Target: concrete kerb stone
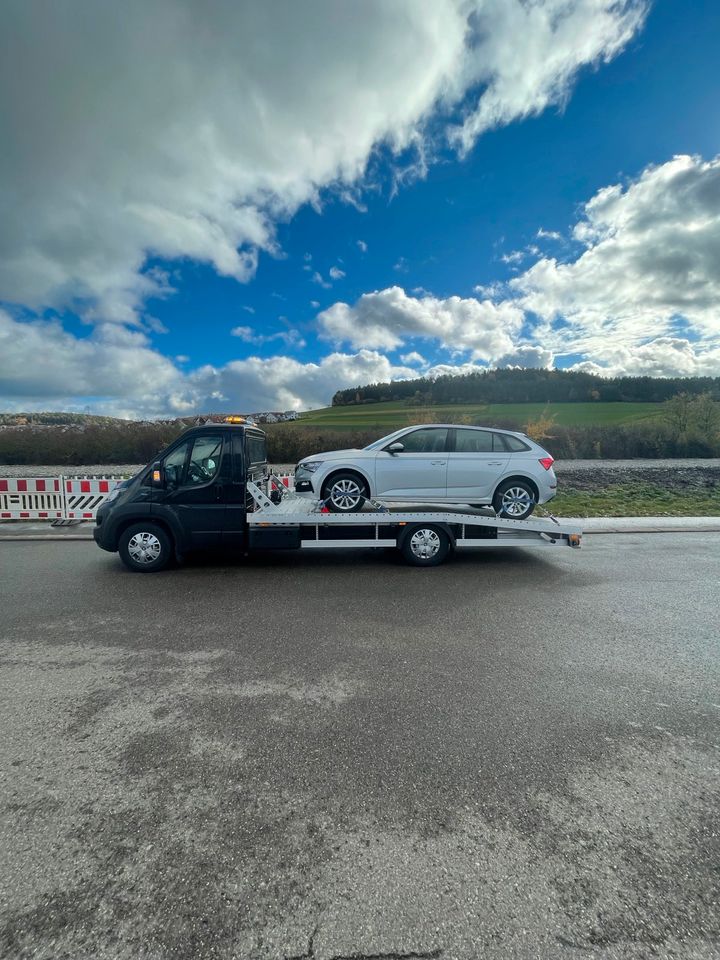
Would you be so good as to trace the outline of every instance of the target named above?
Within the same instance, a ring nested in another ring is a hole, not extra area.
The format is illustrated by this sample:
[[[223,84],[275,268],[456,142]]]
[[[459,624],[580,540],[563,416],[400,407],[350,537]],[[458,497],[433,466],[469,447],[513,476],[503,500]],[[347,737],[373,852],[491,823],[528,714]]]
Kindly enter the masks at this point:
[[[628,517],[562,518],[564,522],[576,520],[582,531],[587,535],[602,534],[655,533],[680,532],[720,532],[720,516],[716,517]],[[0,541],[92,541],[92,528],[90,523],[84,523],[74,527],[58,528],[42,524],[9,522],[0,524]]]

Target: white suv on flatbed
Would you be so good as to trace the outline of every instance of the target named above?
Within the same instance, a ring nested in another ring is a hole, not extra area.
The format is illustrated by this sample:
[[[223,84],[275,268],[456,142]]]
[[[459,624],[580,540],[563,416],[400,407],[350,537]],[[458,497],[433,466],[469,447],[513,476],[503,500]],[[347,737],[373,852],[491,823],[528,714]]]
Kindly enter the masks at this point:
[[[390,502],[491,505],[497,513],[513,519],[524,519],[530,516],[536,503],[543,504],[556,495],[557,484],[552,456],[525,435],[505,430],[447,424],[428,424],[404,428],[361,449],[338,450],[307,457],[298,463],[295,474],[296,492],[326,500],[328,507],[335,512],[354,512],[362,508],[365,498],[374,497]]]

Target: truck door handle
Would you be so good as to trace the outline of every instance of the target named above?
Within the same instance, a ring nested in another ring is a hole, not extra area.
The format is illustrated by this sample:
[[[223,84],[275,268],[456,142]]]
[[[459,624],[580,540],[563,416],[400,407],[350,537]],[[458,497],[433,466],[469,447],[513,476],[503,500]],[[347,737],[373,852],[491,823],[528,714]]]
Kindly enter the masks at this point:
[[[432,460],[431,465],[445,465],[446,461],[433,461]]]
[[[223,499],[223,491],[224,493],[223,487],[220,483],[215,486],[216,500],[221,502]]]
[[[491,461],[487,463],[489,464],[487,465],[495,466],[499,466],[503,464],[503,461]]]

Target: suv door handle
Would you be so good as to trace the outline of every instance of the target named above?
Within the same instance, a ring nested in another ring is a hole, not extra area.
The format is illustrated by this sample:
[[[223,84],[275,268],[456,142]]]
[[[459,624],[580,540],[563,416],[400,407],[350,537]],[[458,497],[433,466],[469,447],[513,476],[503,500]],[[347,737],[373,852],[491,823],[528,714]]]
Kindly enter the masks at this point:
[[[432,460],[431,465],[445,465],[446,461],[433,461]]]
[[[488,465],[494,466],[498,466],[503,465],[504,461],[490,461],[489,460]]]

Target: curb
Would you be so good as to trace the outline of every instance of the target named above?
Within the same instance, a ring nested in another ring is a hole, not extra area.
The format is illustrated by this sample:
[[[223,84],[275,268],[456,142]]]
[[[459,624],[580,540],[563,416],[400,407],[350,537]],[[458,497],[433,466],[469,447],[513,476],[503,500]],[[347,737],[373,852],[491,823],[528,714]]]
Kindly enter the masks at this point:
[[[589,535],[668,533],[720,533],[720,517],[638,517],[616,518],[571,518],[560,518],[563,523],[577,523],[584,535]],[[34,530],[9,534],[0,532],[0,542],[21,541],[49,542],[72,541],[93,542],[92,533],[42,533]]]

